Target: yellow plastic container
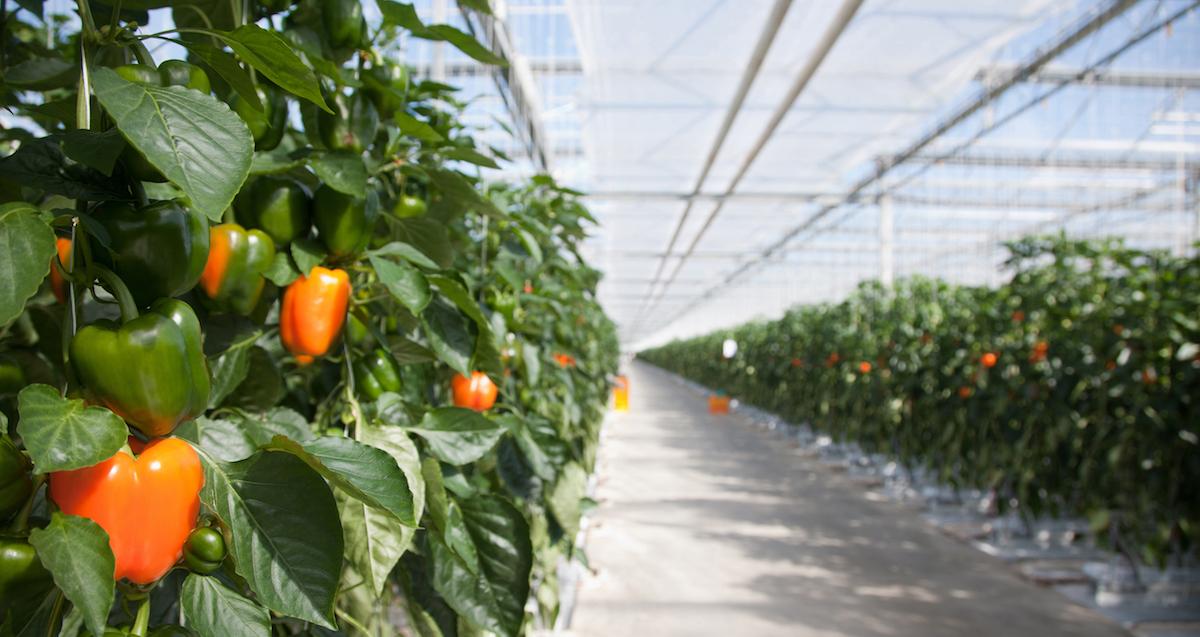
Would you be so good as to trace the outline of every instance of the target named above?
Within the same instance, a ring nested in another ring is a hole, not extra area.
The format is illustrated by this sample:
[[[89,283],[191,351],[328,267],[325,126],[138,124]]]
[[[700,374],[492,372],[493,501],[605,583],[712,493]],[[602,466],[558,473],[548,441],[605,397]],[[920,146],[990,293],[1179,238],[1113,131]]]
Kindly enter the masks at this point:
[[[629,382],[627,376],[618,376],[616,379],[616,385],[613,391],[614,410],[618,412],[627,412],[629,408]]]

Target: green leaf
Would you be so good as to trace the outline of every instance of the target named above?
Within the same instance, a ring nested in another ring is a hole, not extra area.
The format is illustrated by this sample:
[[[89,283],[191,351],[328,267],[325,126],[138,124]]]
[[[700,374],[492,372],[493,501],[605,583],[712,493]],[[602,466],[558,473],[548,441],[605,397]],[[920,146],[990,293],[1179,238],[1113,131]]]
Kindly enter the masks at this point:
[[[100,67],[93,74],[93,83],[96,96],[129,143],[187,195],[193,208],[213,221],[219,221],[248,175],[253,153],[253,140],[245,123],[227,105],[211,96],[179,86],[159,87],[128,82],[111,69]]]
[[[501,498],[489,495],[470,498],[460,502],[464,522],[478,557],[478,565],[472,565],[447,546],[443,539],[431,534],[429,538],[433,568],[433,586],[454,610],[478,626],[501,635],[512,636],[520,634],[530,588],[529,581],[532,565],[532,552],[528,523],[517,509]]]
[[[498,209],[493,202],[482,196],[475,186],[466,177],[455,171],[444,169],[428,169],[428,173],[433,184],[449,201],[462,207],[467,211],[479,211],[501,220],[507,219],[507,216]]]
[[[507,61],[493,53],[482,45],[471,35],[447,24],[426,25],[421,21],[415,9],[411,4],[396,2],[389,0],[380,0],[379,7],[383,16],[385,25],[393,25],[402,27],[410,31],[414,37],[431,40],[448,42],[473,59],[488,64],[507,66]]]
[[[220,405],[238,386],[247,376],[250,366],[250,358],[249,354],[261,332],[255,331],[246,338],[232,345],[219,355],[208,359],[211,378],[211,387],[209,403],[209,408],[214,408]]]
[[[334,629],[334,600],[342,564],[343,541],[336,503],[322,477],[293,455],[275,452],[259,452],[250,458],[231,465],[204,458],[205,483],[201,493],[201,501],[231,528],[232,538],[229,550],[237,572],[257,595],[260,602],[276,612]]]
[[[420,424],[406,428],[423,438],[427,443],[431,453],[442,461],[455,465],[463,465],[477,460],[493,448],[506,430],[503,426],[472,410],[456,407],[440,407],[426,413]]]
[[[387,584],[389,575],[414,538],[417,529],[401,524],[398,520],[364,504],[360,501],[344,497],[340,499],[347,558],[356,572],[365,579],[374,596],[378,596]],[[420,519],[424,509],[425,489],[420,460],[416,447],[401,428],[373,425],[361,427],[357,434],[361,441],[383,450],[391,455],[403,472],[412,493],[414,518]]]
[[[463,316],[457,311],[439,300],[429,304],[422,315],[421,322],[430,345],[438,358],[463,375],[469,375],[471,371],[469,363],[473,349],[473,340]]]
[[[255,89],[254,84],[248,73],[238,64],[236,58],[228,53],[201,41],[183,41],[184,46],[208,67],[226,81],[237,94],[239,98],[248,102],[255,110],[262,112],[264,107]]]
[[[118,130],[112,129],[102,132],[97,132],[85,129],[74,129],[59,134],[62,144],[64,154],[73,160],[97,170],[107,176],[111,176],[119,156],[126,146]]]
[[[451,244],[448,232],[445,224],[434,219],[423,217],[417,217],[399,220],[395,225],[397,234],[401,239],[417,249],[442,268],[449,268],[453,263],[455,251]]]
[[[463,284],[456,280],[444,275],[428,275],[428,280],[436,286],[442,294],[450,300],[479,326],[481,332],[490,332],[490,325],[484,316],[479,306],[471,296]]]
[[[363,503],[388,513],[408,526],[417,527],[417,519],[414,514],[413,494],[405,475],[395,460],[385,451],[343,436],[323,436],[302,444],[282,436],[276,436],[265,448],[294,454],[323,476],[334,486]]]
[[[394,119],[402,133],[416,138],[422,141],[432,143],[436,143],[444,141],[443,136],[437,132],[434,128],[425,122],[421,121],[406,113],[398,110],[394,115]]]
[[[103,634],[114,598],[115,586],[115,559],[110,548],[108,535],[99,525],[89,519],[55,512],[46,528],[32,530],[29,539],[46,568],[52,573],[55,583],[63,593],[82,613],[89,631],[97,635]]]
[[[284,173],[294,170],[303,166],[312,152],[311,148],[304,147],[292,150],[277,148],[270,151],[255,151],[250,171],[251,176]]]
[[[431,269],[436,269],[440,266],[415,247],[406,243],[398,241],[393,241],[378,249],[372,250],[367,253],[369,257],[387,257],[396,256],[404,259],[409,262],[424,268]]]
[[[179,599],[182,616],[187,626],[193,629],[202,637],[224,637],[235,635],[240,637],[269,636],[271,632],[271,620],[267,610],[223,585],[218,579],[190,573],[184,581]]]
[[[446,149],[442,152],[444,158],[448,160],[453,160],[462,161],[489,168],[498,169],[501,167],[491,158],[486,156],[471,148],[461,148],[457,147]]]
[[[366,197],[368,174],[361,155],[346,151],[318,153],[311,162],[313,170],[324,183],[335,190],[361,199]]]
[[[69,87],[76,83],[79,77],[79,65],[59,57],[31,57],[6,69],[3,79],[4,83],[12,87],[28,90],[43,91]]]
[[[91,466],[111,457],[125,445],[128,431],[123,419],[104,407],[85,406],[84,401],[64,398],[51,386],[35,383],[24,388],[18,396],[20,419],[17,429],[23,440],[38,473],[71,470]]]
[[[432,351],[409,339],[394,335],[388,335],[387,340],[388,348],[399,365],[417,364],[436,361],[436,356]]]
[[[327,252],[320,243],[307,237],[302,237],[293,241],[290,245],[291,256],[300,272],[307,273],[311,272],[312,268],[320,264],[327,257]]]
[[[300,276],[300,272],[294,264],[289,254],[283,250],[276,253],[272,263],[262,275],[276,285],[282,287],[286,286]]]
[[[6,325],[21,314],[27,301],[35,294],[49,271],[51,261],[56,255],[54,233],[33,206],[19,201],[0,206],[0,282],[0,326]]]
[[[234,462],[248,458],[256,452],[258,447],[237,421],[224,418],[209,418],[203,416],[180,424],[173,433],[178,437],[190,442],[207,454],[225,462]]]
[[[69,162],[58,144],[46,139],[40,139],[23,143],[13,154],[0,160],[0,176],[21,184],[26,187],[43,190],[50,194],[62,195],[68,198],[95,201],[123,200],[129,198],[128,192],[118,188],[116,183],[99,172],[89,167]]]
[[[224,40],[242,60],[264,75],[281,88],[318,106],[328,112],[332,113],[322,97],[318,81],[311,69],[300,58],[286,41],[276,33],[248,23],[230,32],[213,32],[212,34]]]
[[[425,276],[414,267],[403,262],[395,262],[372,255],[369,259],[380,282],[384,284],[392,295],[396,299],[414,314],[420,314],[429,303],[432,295]]]
[[[570,462],[560,471],[558,479],[551,490],[547,499],[549,508],[564,531],[566,537],[573,541],[579,530],[580,514],[580,505],[586,491],[587,479],[587,472],[577,462]]]

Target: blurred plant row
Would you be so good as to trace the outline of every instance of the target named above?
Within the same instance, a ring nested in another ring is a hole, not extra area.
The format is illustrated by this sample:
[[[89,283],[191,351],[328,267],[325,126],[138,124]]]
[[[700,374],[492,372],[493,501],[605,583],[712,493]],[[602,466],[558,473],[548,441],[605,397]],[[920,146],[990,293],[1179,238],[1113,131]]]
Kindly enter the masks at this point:
[[[555,621],[560,561],[577,558],[574,545],[617,354],[615,329],[594,298],[600,276],[577,251],[594,220],[570,190],[541,175],[520,183],[487,183],[479,175],[509,158],[476,140],[453,86],[415,79],[397,57],[405,37],[443,41],[485,64],[505,63],[468,34],[448,24],[424,24],[411,4],[380,0],[381,23],[367,24],[359,0],[79,0],[79,21],[45,14],[42,1],[6,2],[0,24],[0,96],[12,122],[0,140],[0,435],[0,605],[0,636],[53,635],[392,635],[399,623],[422,635],[522,634]],[[151,9],[171,12],[174,28],[147,34]],[[164,40],[176,44],[184,59],[157,60],[149,50]],[[487,13],[487,1],[463,9]]]
[[[1118,241],[1076,241],[1051,236],[1008,243],[1011,282],[996,288],[960,286],[925,278],[902,280],[889,290],[876,282],[863,284],[843,302],[794,308],[779,320],[753,323],[641,352],[645,360],[789,419],[861,446],[867,452],[893,455],[908,467],[929,469],[950,485],[994,490],[1002,509],[1013,507],[1028,520],[1043,516],[1087,516],[1098,538],[1131,556],[1158,563],[1193,555],[1200,522],[1200,492],[1193,488],[1200,469],[1200,260],[1128,248]],[[732,360],[722,357],[722,343],[733,338],[739,346]]]

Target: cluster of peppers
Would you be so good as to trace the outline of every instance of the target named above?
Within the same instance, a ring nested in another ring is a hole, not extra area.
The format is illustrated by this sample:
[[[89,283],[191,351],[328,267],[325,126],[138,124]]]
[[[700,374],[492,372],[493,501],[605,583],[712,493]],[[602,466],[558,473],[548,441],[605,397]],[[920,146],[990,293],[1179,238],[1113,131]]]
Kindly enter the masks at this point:
[[[261,318],[266,315],[265,274],[278,251],[314,230],[333,261],[346,261],[366,248],[375,228],[375,206],[323,185],[312,194],[299,182],[265,175],[244,186],[225,222],[212,227],[178,201],[103,202],[89,211],[109,235],[108,245],[59,237],[48,282],[60,303],[73,303],[71,281],[89,286],[98,278],[118,301],[120,321],[101,319],[80,328],[69,343],[69,359],[74,376],[88,400],[112,410],[133,429],[128,448],[98,465],[49,475],[48,497],[63,512],[92,519],[108,533],[116,564],[114,578],[149,587],[178,564],[205,575],[222,568],[227,536],[217,523],[198,526],[203,472],[198,454],[187,442],[169,436],[178,425],[205,413],[211,389],[200,321],[189,303],[177,298],[197,287],[208,310]],[[341,336],[352,291],[347,271],[317,265],[284,288],[278,313],[281,343],[302,366],[327,353]],[[0,439],[0,522],[16,516],[15,535],[0,535],[0,618],[12,604],[44,594],[54,583],[24,533],[35,489],[26,455],[6,436]],[[379,66],[364,73],[368,89],[349,101],[336,94],[328,97],[335,113],[318,115],[315,133],[324,147],[361,152],[374,136],[380,112],[390,116],[398,107],[391,92],[369,90],[374,85],[393,84],[402,65]],[[272,150],[283,140],[287,109],[282,92],[263,81],[258,88],[262,111],[234,98],[231,107],[248,124],[257,150]],[[210,81],[201,68],[174,59],[156,67],[133,64],[116,67],[116,72],[128,81],[157,86],[178,86],[209,93]],[[368,400],[402,389],[400,370],[392,356],[380,347],[354,363],[358,390]],[[451,386],[454,405],[479,411],[493,407],[498,387],[485,373],[475,371],[469,378],[456,374]],[[119,160],[130,182],[166,182],[165,176],[130,145]],[[424,214],[425,200],[402,193],[393,210],[398,218]],[[132,374],[113,370],[113,361],[120,361]],[[23,387],[26,379],[13,377],[10,384]],[[143,628],[114,634],[147,634]],[[152,510],[141,505],[149,500],[157,504]]]

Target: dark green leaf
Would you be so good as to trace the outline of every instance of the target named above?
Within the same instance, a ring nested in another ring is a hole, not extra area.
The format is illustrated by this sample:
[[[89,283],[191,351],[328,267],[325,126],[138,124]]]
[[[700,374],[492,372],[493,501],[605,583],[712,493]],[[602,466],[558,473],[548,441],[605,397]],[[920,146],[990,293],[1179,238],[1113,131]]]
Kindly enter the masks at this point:
[[[324,101],[316,77],[308,66],[299,58],[286,41],[276,33],[248,23],[230,32],[220,32],[214,33],[227,43],[242,60],[263,74],[281,88],[313,103],[328,112],[332,112]]]
[[[423,217],[401,219],[395,226],[398,235],[401,239],[419,250],[422,254],[427,256],[443,268],[448,268],[452,265],[455,253],[445,224],[434,219]]]
[[[282,287],[287,285],[299,277],[300,273],[287,252],[279,251],[276,254],[271,266],[263,273],[264,277],[276,285]]]
[[[398,241],[393,241],[380,248],[368,252],[368,256],[373,257],[385,257],[396,256],[402,258],[411,263],[427,269],[436,269],[440,266],[423,253],[411,245]]]
[[[464,148],[457,147],[447,149],[442,152],[443,156],[448,160],[453,160],[462,161],[485,167],[496,169],[500,168],[498,164],[491,158],[484,155],[470,148]]]
[[[76,83],[79,77],[79,65],[58,57],[32,57],[8,68],[4,75],[4,82],[10,86],[26,90],[45,91],[69,87]]]
[[[361,155],[346,151],[318,153],[311,162],[312,169],[324,183],[335,190],[360,198],[365,198],[367,185],[368,174]]]
[[[28,299],[34,295],[49,272],[51,261],[56,255],[54,233],[34,207],[21,201],[0,205],[0,279],[3,283],[0,287],[0,326],[6,325],[21,314]]]
[[[311,272],[312,268],[320,264],[326,257],[327,253],[322,245],[313,239],[303,237],[295,240],[290,244],[290,250],[293,260],[300,272],[307,273]],[[274,263],[271,268],[274,269]]]
[[[422,437],[428,444],[431,453],[443,461],[457,466],[476,461],[493,448],[505,431],[503,426],[472,410],[455,407],[443,407],[427,412],[419,425],[407,428],[412,432]]]
[[[115,590],[115,560],[109,545],[108,535],[99,525],[88,519],[54,512],[50,524],[42,529],[35,529],[30,533],[29,542],[35,547],[42,562],[53,575],[55,583],[69,600],[82,612],[86,626],[94,634],[102,634],[106,626],[109,610],[113,603]]]
[[[233,56],[222,50],[201,41],[185,41],[188,50],[199,58],[205,65],[224,79],[237,94],[240,99],[244,100],[256,110],[261,112],[264,107],[254,87],[253,81]]]
[[[459,312],[439,300],[428,305],[422,315],[421,320],[428,342],[438,358],[463,375],[469,375],[471,371],[469,365],[474,343],[464,318]]]
[[[275,452],[260,452],[246,460],[231,465],[204,458],[205,483],[201,495],[202,502],[227,524],[233,534],[229,550],[237,570],[265,606],[279,613],[334,628],[333,604],[342,566],[343,541],[337,506],[329,489],[320,475],[293,455]]]
[[[192,628],[202,637],[226,637],[236,635],[240,637],[268,637],[271,633],[271,621],[267,610],[226,587],[217,578],[191,574],[184,581],[180,595],[180,606],[182,615],[188,627]]]
[[[253,140],[245,123],[227,105],[208,95],[179,86],[159,87],[128,82],[111,69],[100,67],[92,74],[95,94],[128,142],[189,197],[192,207],[211,220],[219,221],[248,175],[253,153]]]
[[[44,473],[77,469],[94,465],[113,456],[126,442],[128,431],[123,420],[105,407],[85,406],[84,401],[63,398],[56,389],[47,385],[36,384],[25,387],[18,396],[20,418],[17,429],[23,440],[38,473]]]
[[[429,303],[432,295],[428,284],[424,275],[414,267],[403,262],[396,262],[372,255],[369,259],[380,282],[384,284],[392,295],[414,314],[420,314]]]
[[[60,134],[63,144],[63,151],[65,155],[75,161],[95,169],[106,175],[110,176],[122,151],[125,147],[125,143],[119,132],[114,129],[102,132],[97,132],[85,129],[74,129]]]
[[[403,111],[396,111],[394,118],[402,133],[416,138],[422,141],[434,143],[440,142],[445,139],[434,129],[430,125],[415,118]]]
[[[29,187],[43,190],[50,194],[57,194],[72,199],[95,201],[124,200],[130,197],[129,193],[118,188],[115,183],[96,170],[82,165],[68,162],[59,145],[48,140],[36,140],[22,144],[13,155],[0,160],[0,176]]]
[[[173,431],[175,435],[190,442],[207,454],[225,462],[234,462],[248,458],[257,451],[257,445],[249,436],[238,421],[223,418],[213,419],[202,417],[183,423]]]

